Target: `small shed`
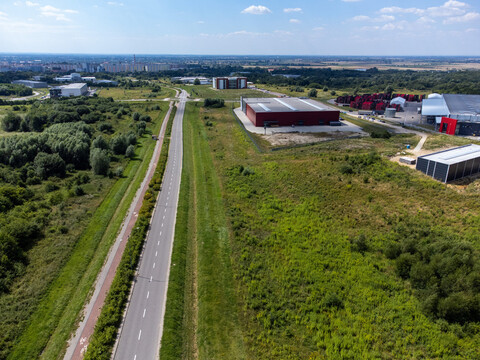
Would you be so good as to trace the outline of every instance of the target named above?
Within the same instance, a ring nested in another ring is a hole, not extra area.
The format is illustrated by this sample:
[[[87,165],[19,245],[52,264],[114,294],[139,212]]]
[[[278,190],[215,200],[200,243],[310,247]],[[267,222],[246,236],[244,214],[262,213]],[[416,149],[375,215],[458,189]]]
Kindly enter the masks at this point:
[[[480,172],[480,146],[473,144],[463,146],[449,149],[418,157],[417,162],[416,169],[436,179],[445,183],[457,179],[475,174]]]

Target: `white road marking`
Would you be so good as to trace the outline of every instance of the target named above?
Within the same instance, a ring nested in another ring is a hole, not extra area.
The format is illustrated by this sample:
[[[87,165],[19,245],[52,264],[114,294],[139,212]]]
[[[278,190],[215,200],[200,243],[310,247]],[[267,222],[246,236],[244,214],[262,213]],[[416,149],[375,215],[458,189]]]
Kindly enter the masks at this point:
[[[140,329],[138,337],[138,342],[140,340],[142,331]]]
[[[162,234],[162,231],[160,231],[159,236],[163,235]]]
[[[160,245],[160,241],[158,241],[157,244],[158,247]]]
[[[155,263],[153,263],[153,270],[155,267]]]
[[[135,353],[134,360],[136,360],[137,355]]]
[[[149,290],[147,293],[147,297],[146,297],[148,300],[149,296]]]
[[[153,276],[150,277],[150,283],[153,279]]]
[[[164,211],[166,214],[167,210],[166,207]]]
[[[156,251],[155,256],[156,258],[158,254],[158,251]]]
[[[146,311],[146,307],[145,309],[144,307],[143,318],[145,318]]]
[[[164,224],[162,222],[161,226],[162,228]]]

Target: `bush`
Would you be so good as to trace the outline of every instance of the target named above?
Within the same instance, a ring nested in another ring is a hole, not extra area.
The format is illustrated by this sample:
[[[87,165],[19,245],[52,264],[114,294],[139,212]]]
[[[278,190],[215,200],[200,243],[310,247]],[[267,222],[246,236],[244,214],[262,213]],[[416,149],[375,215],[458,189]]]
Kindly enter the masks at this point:
[[[125,156],[129,158],[132,158],[135,154],[135,150],[133,145],[129,145],[126,150],[125,152]]]
[[[317,97],[317,89],[313,88],[315,89],[311,89],[308,94],[309,97]]]
[[[93,148],[91,151],[90,158],[90,164],[95,175],[107,175],[109,169],[110,163],[110,158],[105,150],[97,148]]]
[[[9,112],[2,120],[2,128],[3,130],[8,132],[17,131],[19,130],[22,119],[19,115],[17,115],[11,112]]]
[[[391,137],[391,133],[386,130],[375,130],[370,133],[370,136],[373,138],[377,138],[390,139]]]
[[[204,102],[204,107],[219,108],[224,107],[224,100],[222,99],[218,99],[206,98]]]

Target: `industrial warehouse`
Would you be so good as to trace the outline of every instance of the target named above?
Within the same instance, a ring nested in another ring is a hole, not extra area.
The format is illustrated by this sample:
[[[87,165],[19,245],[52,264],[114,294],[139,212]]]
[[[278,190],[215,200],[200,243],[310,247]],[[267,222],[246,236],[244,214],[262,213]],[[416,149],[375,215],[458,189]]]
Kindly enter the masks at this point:
[[[87,95],[88,93],[88,88],[86,83],[74,83],[72,84],[55,87],[50,89],[50,98],[67,97],[80,96]]]
[[[305,126],[338,124],[340,111],[333,110],[316,101],[310,99],[290,98],[241,98],[241,109],[252,123],[257,127],[272,126]]]
[[[454,180],[467,176],[475,174],[480,172],[480,146],[473,144],[463,146],[441,151],[418,157],[417,162],[416,169],[436,179],[445,183]]]
[[[421,114],[423,119],[430,123],[434,123],[440,126],[439,131],[453,135],[480,135],[480,95],[444,94],[431,94],[427,99],[423,100]]]

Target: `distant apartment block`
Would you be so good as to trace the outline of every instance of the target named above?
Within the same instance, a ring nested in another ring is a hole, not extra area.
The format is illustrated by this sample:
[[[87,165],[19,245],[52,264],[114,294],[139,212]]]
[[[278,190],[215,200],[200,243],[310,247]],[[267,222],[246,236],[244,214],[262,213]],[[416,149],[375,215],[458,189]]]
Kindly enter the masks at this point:
[[[49,85],[45,82],[40,81],[24,80],[16,80],[11,82],[13,83],[11,84],[17,84],[26,86],[32,88],[47,88],[48,86]]]
[[[245,77],[214,77],[213,80],[213,88],[218,89],[243,89],[247,88],[247,78]]]

